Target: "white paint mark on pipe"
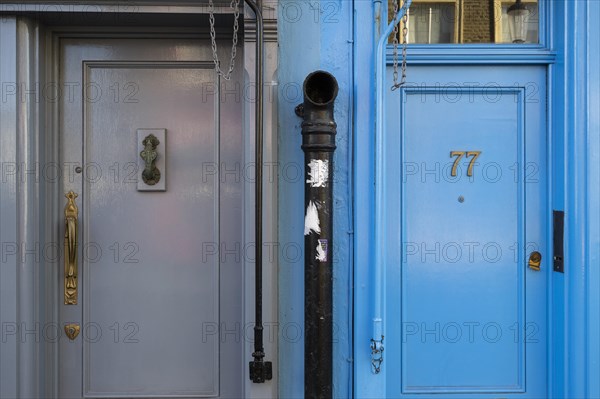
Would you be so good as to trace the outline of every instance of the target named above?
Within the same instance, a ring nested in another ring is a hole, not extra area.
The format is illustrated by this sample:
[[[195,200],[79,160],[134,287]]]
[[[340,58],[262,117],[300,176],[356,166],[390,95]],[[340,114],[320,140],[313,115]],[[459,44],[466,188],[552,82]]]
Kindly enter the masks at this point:
[[[325,262],[327,258],[326,259],[326,254],[321,245],[317,245],[316,249],[317,251],[316,260],[320,261],[321,262]]]
[[[304,235],[308,235],[312,232],[319,234],[321,232],[319,219],[318,212],[316,205],[313,201],[309,201],[306,212],[305,219],[305,226]]]
[[[317,252],[316,259],[317,260],[321,262],[327,262],[328,250],[328,240],[326,239],[319,239],[318,242],[317,249],[316,247]]]
[[[309,174],[309,180],[305,181],[312,186],[310,187],[326,187],[328,182],[328,178],[329,170],[328,160],[320,160],[312,159],[308,165],[310,169]]]

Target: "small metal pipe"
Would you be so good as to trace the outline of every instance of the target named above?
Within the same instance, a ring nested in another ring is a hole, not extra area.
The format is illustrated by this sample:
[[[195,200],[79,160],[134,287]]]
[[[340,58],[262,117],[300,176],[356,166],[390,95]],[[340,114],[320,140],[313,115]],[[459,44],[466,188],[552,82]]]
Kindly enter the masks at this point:
[[[333,241],[333,156],[336,148],[335,139],[337,126],[334,120],[334,102],[338,92],[338,85],[334,76],[324,71],[315,71],[307,76],[303,84],[304,102],[295,108],[297,115],[303,118],[302,127],[302,148],[305,154],[305,252],[305,398],[332,398],[332,381],[333,301],[333,272],[332,267]]]
[[[381,25],[382,13],[382,0],[373,0],[374,14],[374,19],[375,23],[374,25],[375,37],[379,37],[381,33],[381,29],[382,23]]]
[[[264,37],[264,27],[262,14],[260,8],[254,0],[245,0],[256,16],[256,41],[255,72],[256,76],[255,117],[255,314],[254,337],[254,351],[252,355],[254,359],[249,365],[250,379],[255,383],[262,383],[272,379],[272,362],[264,362],[265,354],[264,350],[262,312],[262,281],[263,277],[262,250],[263,245],[262,240],[263,231],[262,227],[263,211],[262,197],[263,191],[263,177],[262,173],[263,157],[263,109],[264,53],[263,49]]]
[[[374,370],[378,374],[380,365],[383,360],[383,300],[384,290],[383,275],[385,267],[385,229],[383,207],[385,196],[385,151],[386,147],[384,94],[386,57],[385,50],[389,35],[404,16],[405,11],[410,7],[412,0],[406,0],[406,7],[400,7],[398,12],[379,38],[376,54],[376,110],[375,133],[376,149],[375,188],[375,233],[374,241],[376,250],[374,258],[374,284],[373,335],[371,345]]]

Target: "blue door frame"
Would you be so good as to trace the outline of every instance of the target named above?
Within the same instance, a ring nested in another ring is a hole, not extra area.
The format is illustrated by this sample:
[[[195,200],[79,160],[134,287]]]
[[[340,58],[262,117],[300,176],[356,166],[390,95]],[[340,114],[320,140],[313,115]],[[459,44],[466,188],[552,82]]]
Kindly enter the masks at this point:
[[[551,209],[565,210],[565,274],[552,273],[549,289],[550,330],[548,391],[551,398],[589,398],[600,397],[598,377],[600,373],[599,316],[600,288],[600,273],[598,266],[600,258],[600,168],[599,73],[600,3],[595,1],[552,0],[541,2],[541,45],[521,47],[495,45],[491,46],[422,46],[409,49],[409,79],[411,65],[541,64],[548,66],[549,119],[550,197]],[[373,138],[374,114],[374,63],[364,63],[365,59],[373,60],[377,34],[375,25],[363,21],[375,21],[373,2],[354,1],[354,109],[361,111],[354,114],[354,182],[355,235],[354,246],[354,396],[358,398],[385,398],[386,386],[386,369],[384,361],[381,374],[374,375],[371,370],[370,341],[374,292],[372,260],[379,244],[372,240],[374,229],[374,184],[375,144]]]

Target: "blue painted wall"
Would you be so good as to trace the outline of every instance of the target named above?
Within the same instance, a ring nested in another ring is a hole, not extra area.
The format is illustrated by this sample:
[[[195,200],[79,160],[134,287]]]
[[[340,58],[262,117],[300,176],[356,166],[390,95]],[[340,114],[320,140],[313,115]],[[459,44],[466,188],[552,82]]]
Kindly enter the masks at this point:
[[[588,379],[587,386],[589,397],[600,397],[600,183],[600,45],[600,1],[590,1],[588,5],[586,26],[588,30],[588,68],[589,89],[587,93],[587,105],[589,117],[587,123],[588,138],[587,147],[589,152],[587,184],[589,188],[588,195],[588,203],[590,224],[588,228],[588,245],[590,250],[587,262],[590,269],[588,290],[589,296],[587,350],[589,354],[588,365]]]
[[[352,222],[352,189],[351,185],[352,151],[352,33],[352,2],[345,0],[327,0],[315,1],[281,0],[278,4],[279,66],[278,71],[279,161],[281,165],[279,180],[279,239],[282,247],[289,243],[294,243],[293,247],[304,247],[304,187],[303,176],[297,178],[292,171],[304,171],[304,155],[301,148],[300,119],[294,114],[294,107],[302,101],[301,88],[305,77],[314,70],[322,69],[332,73],[338,81],[339,92],[335,105],[335,118],[338,125],[338,131],[336,139],[337,149],[334,156],[334,278],[334,368],[333,372],[334,396],[338,398],[351,398],[352,374]],[[303,326],[304,312],[304,259],[291,256],[283,251],[280,257],[279,282],[280,329],[279,364],[280,398],[299,398],[304,396],[304,340],[292,334],[296,326]]]

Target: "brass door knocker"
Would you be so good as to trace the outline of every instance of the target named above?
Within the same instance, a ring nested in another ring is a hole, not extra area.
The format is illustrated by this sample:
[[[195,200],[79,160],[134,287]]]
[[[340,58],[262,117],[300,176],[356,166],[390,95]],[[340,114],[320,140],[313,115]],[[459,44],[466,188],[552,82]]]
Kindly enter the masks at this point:
[[[161,174],[159,170],[156,166],[156,162],[158,155],[156,149],[160,142],[156,136],[152,134],[146,136],[142,142],[144,149],[140,153],[141,158],[145,161],[145,168],[142,174],[142,178],[144,182],[148,185],[155,185],[160,180]]]

